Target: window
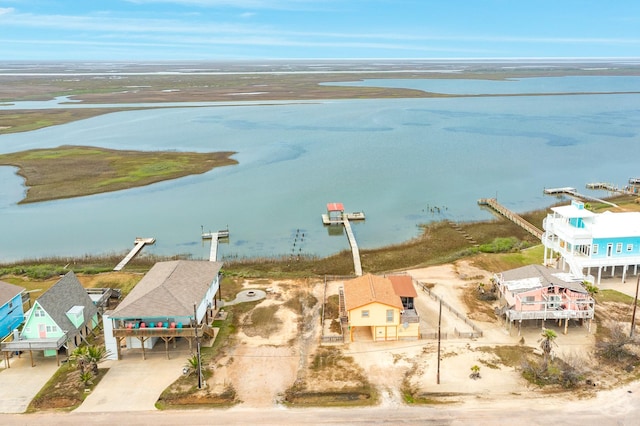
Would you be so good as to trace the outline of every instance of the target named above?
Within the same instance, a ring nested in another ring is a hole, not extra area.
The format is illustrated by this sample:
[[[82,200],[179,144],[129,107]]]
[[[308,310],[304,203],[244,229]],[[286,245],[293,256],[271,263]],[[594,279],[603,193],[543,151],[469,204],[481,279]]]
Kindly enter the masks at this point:
[[[48,333],[52,332],[56,332],[57,330],[57,326],[53,325],[48,325],[46,326],[46,330]]]
[[[369,318],[369,310],[362,310],[361,313],[361,317],[364,318]]]
[[[535,300],[535,296],[525,296],[524,298],[524,302],[534,302]]]
[[[34,316],[37,317],[43,317],[45,316],[45,312],[39,307],[37,307],[34,312]]]
[[[393,323],[394,321],[394,310],[392,309],[390,309],[386,311],[386,319],[387,323]]]
[[[627,244],[627,252],[632,252],[633,250],[633,244]]]
[[[593,255],[597,255],[598,253],[598,244],[593,244],[592,249],[592,253]]]
[[[616,246],[616,253],[621,253],[622,251],[622,243],[617,243]]]

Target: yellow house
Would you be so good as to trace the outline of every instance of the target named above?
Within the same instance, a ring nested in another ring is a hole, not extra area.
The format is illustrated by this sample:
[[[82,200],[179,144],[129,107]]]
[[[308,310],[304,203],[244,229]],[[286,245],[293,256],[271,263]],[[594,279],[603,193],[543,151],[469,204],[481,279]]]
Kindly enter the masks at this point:
[[[357,327],[364,327],[368,328],[374,341],[381,341],[405,339],[419,339],[419,318],[414,309],[406,309],[401,298],[396,292],[389,278],[367,274],[344,283],[344,305],[347,315],[349,327],[350,341],[354,341],[354,333]]]

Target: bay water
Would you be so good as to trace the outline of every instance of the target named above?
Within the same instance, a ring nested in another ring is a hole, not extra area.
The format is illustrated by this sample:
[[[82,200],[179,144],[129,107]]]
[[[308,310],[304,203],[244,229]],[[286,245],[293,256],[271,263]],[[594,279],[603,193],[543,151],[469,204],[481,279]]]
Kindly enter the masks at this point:
[[[567,92],[626,92],[640,86],[640,77],[569,78],[508,81],[442,80],[377,80],[343,84],[406,87],[442,93],[495,94],[499,96],[419,99],[327,100],[314,102],[261,104],[248,102],[199,104],[201,106],[119,112],[30,132],[0,136],[0,153],[69,144],[133,150],[234,151],[239,164],[192,176],[133,189],[85,197],[32,204],[17,204],[24,196],[24,183],[12,167],[0,167],[0,260],[6,262],[26,258],[121,253],[131,248],[135,237],[155,237],[157,242],[143,251],[162,255],[187,254],[196,259],[208,258],[210,243],[201,241],[201,232],[229,228],[231,240],[218,251],[222,259],[298,255],[324,256],[350,248],[345,235],[335,235],[320,223],[327,202],[343,202],[347,211],[364,211],[367,220],[353,225],[360,248],[373,248],[402,242],[420,235],[419,225],[436,220],[468,221],[492,219],[491,213],[477,206],[479,197],[497,197],[499,202],[518,212],[543,208],[559,200],[543,195],[543,188],[571,186],[596,197],[608,194],[584,189],[586,182],[609,182],[623,187],[630,177],[640,177],[640,94],[561,94]],[[501,96],[505,94],[528,93],[532,96]],[[534,96],[538,93],[560,93],[552,96]]]

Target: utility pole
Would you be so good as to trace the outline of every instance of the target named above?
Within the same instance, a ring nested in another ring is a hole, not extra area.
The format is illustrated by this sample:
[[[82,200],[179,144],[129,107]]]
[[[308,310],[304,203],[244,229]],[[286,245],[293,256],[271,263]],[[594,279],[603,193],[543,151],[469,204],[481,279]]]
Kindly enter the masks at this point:
[[[441,322],[442,304],[442,300],[440,299],[439,307],[438,328],[438,340],[437,361],[437,384],[440,384],[440,369],[441,347]]]
[[[636,311],[638,299],[638,290],[640,286],[640,275],[639,273],[637,280],[635,296],[634,301],[633,311],[631,325],[630,337],[633,337],[635,327]]]
[[[197,313],[196,303],[194,303],[194,326],[196,345],[197,369],[198,385],[198,389],[202,389],[202,378],[201,357],[201,353],[200,342],[198,334],[198,330]]]

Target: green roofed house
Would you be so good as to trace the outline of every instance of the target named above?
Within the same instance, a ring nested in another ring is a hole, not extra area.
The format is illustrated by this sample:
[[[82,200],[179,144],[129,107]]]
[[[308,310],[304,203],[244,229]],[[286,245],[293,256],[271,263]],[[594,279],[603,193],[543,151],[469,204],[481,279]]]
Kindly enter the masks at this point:
[[[33,363],[32,350],[43,351],[44,356],[55,356],[59,364],[58,354],[63,347],[68,355],[74,349],[79,346],[98,324],[98,314],[97,309],[92,300],[73,272],[69,272],[65,275],[35,301],[33,307],[25,315],[25,322],[21,332],[6,341],[2,342],[1,348],[7,358],[10,352],[29,352]]]

